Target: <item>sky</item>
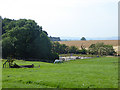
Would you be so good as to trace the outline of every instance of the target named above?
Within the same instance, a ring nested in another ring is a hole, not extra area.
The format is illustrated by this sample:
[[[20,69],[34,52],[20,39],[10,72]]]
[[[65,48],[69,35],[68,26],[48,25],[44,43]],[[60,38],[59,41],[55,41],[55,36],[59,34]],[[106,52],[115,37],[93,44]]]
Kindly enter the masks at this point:
[[[62,37],[89,37],[93,38],[100,37],[100,38],[107,37],[117,37],[118,35],[118,1],[120,0],[3,0],[1,1],[0,10],[0,16],[2,16],[2,18],[19,19],[30,19],[35,20],[38,24],[39,25],[43,27],[43,30],[47,31],[49,36]]]

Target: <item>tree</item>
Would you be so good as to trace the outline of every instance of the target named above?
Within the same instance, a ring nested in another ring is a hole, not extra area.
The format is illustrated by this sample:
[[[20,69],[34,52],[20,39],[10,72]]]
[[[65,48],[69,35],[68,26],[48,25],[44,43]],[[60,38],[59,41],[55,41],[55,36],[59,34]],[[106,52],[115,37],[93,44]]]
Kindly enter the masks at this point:
[[[12,28],[12,26],[14,26],[15,23],[14,23],[14,20],[6,18],[2,19],[2,34],[6,33],[6,31],[10,30]],[[14,23],[14,24],[13,23]]]
[[[115,52],[112,45],[104,45],[104,43],[95,43],[97,44],[92,44],[89,48],[89,54],[102,55],[114,55],[115,53]]]
[[[82,43],[81,47],[81,51],[80,49],[79,52],[81,54],[87,54],[87,50],[86,50],[84,45]]]
[[[84,37],[82,37],[81,40],[86,41],[86,38]]]
[[[59,42],[53,42],[52,45],[52,50],[54,53],[65,54],[69,52],[69,47],[64,44],[60,44]]]
[[[41,33],[40,32],[39,28],[35,22],[36,21],[30,20],[20,20],[16,21],[11,21],[9,25],[8,23],[8,27],[6,26],[4,27],[7,27],[5,31],[7,32],[2,35],[3,39],[3,42],[4,43],[6,38],[9,38],[11,40],[11,44],[10,45],[14,47],[13,52],[14,50],[14,55],[13,53],[11,54],[15,57],[28,58],[30,58],[30,54],[29,56],[31,49],[30,51],[31,47],[30,46],[33,41],[35,40],[36,36],[37,36]],[[7,52],[5,51],[4,50],[5,49],[4,45],[3,43],[3,57],[4,56],[4,52]],[[11,26],[11,23],[15,25],[13,26]],[[4,44],[8,45],[7,43]]]
[[[29,58],[44,59],[51,59],[53,60],[55,54],[53,54],[51,50],[52,50],[52,45],[47,35],[47,32],[42,30],[42,27],[38,25],[37,24],[34,20],[29,20],[23,19],[17,20],[5,19],[3,23],[4,23],[3,29],[4,27],[4,32],[2,36],[3,40],[2,41],[3,44],[2,45],[3,54],[2,54],[4,58],[5,58],[12,55],[13,57],[17,58],[21,58],[25,59]],[[52,59],[51,57],[52,55]]]
[[[49,34],[45,31],[42,31],[47,35]]]
[[[61,51],[60,52],[64,54],[67,54],[69,51],[69,47],[64,44],[61,44],[60,49]]]
[[[69,48],[69,53],[77,53],[79,49],[77,47],[73,46],[72,46],[70,47]]]
[[[59,53],[60,55],[60,43],[58,42],[52,42],[52,52],[55,53]]]

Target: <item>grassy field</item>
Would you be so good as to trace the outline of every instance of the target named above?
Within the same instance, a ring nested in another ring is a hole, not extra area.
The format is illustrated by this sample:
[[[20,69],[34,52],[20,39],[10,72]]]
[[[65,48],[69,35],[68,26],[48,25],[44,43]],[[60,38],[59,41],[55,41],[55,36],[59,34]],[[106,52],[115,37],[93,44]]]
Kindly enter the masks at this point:
[[[14,61],[18,64],[21,65],[34,64],[35,66],[35,68],[3,68],[2,75],[3,75],[2,79],[2,84],[3,88],[117,88],[118,86],[118,58],[116,57],[102,57],[100,58],[96,58],[80,60],[70,61],[59,64],[48,63],[42,62],[33,62],[25,61],[19,60],[21,61]],[[40,68],[37,67],[40,65]]]

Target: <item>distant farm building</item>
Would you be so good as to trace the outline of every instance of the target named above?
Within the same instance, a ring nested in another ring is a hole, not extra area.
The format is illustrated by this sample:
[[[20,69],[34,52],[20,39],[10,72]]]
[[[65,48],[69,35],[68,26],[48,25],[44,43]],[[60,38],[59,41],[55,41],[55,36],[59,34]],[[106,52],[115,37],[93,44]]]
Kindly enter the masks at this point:
[[[61,41],[60,38],[61,37],[51,37],[50,35],[49,39],[52,41]]]

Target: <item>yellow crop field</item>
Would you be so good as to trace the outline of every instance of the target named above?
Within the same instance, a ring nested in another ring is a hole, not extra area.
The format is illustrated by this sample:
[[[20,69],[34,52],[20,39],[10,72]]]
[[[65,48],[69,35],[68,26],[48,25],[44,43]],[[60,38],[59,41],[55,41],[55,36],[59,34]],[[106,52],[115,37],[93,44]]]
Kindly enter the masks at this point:
[[[120,47],[118,47],[119,45],[118,44],[118,40],[89,40],[85,41],[59,41],[60,44],[66,44],[68,46],[75,46],[79,48],[80,49],[81,49],[81,45],[83,45],[87,50],[88,48],[91,44],[102,43],[102,42],[107,45],[112,45],[116,52],[119,52],[120,52],[120,51],[119,51]],[[120,40],[119,41],[120,43]],[[118,50],[118,48],[119,48],[119,49]]]

